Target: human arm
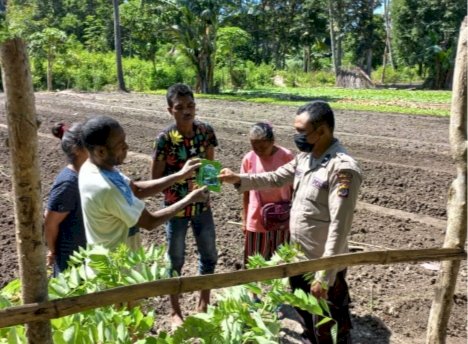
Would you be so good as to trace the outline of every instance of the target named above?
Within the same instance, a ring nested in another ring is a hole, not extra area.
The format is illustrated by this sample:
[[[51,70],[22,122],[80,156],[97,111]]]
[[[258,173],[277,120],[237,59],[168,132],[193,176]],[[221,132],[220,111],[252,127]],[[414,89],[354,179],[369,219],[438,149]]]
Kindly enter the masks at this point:
[[[51,188],[48,199],[46,210],[44,214],[44,236],[48,247],[48,251],[47,255],[48,265],[52,265],[54,263],[57,252],[57,240],[60,230],[60,225],[73,211],[79,207],[79,193],[77,179],[74,173],[65,168],[59,175]]]
[[[131,182],[131,188],[136,197],[141,199],[155,194],[162,191],[176,183],[177,181],[186,179],[192,176],[195,170],[201,166],[200,159],[190,159],[185,164],[181,170],[165,177],[161,177],[164,169],[158,165],[165,165],[165,163],[159,161],[155,164],[156,160],[153,160],[152,169],[152,175],[154,179],[147,181],[143,181]]]
[[[239,185],[238,191],[242,192],[254,189],[258,189],[276,187],[280,187],[284,185],[292,184],[294,180],[297,163],[297,158],[275,170],[271,172],[266,172],[254,174],[254,173],[237,174],[226,168],[220,171],[219,178],[222,182]]]
[[[241,181],[240,176],[241,175],[234,172],[228,168],[223,168],[220,172],[218,178],[223,182],[231,184],[239,184]]]
[[[157,179],[162,177],[165,169],[166,163],[167,162],[160,160],[154,159],[152,160],[151,173],[151,178],[153,179]]]
[[[218,145],[218,141],[215,133],[213,128],[210,124],[206,123],[206,139],[208,143],[205,153],[206,159],[210,160],[214,160],[215,158],[215,149]]]
[[[213,146],[208,146],[206,149],[206,158],[209,160],[214,160],[215,156],[215,147]]]
[[[243,193],[242,201],[243,199],[242,215],[241,213],[242,219],[242,230],[245,232],[247,228],[247,218],[249,203],[249,196],[250,192],[247,191]],[[243,157],[240,169],[240,173],[247,173],[251,170],[251,166],[249,156],[249,152],[247,155]]]
[[[331,256],[343,253],[346,251],[350,229],[361,183],[361,176],[359,171],[345,168],[340,168],[330,177],[328,198],[330,222],[327,239],[325,245],[323,257]],[[335,276],[339,269],[331,269],[316,272],[314,282],[311,286],[311,293],[319,295],[321,290],[326,289],[328,285],[333,285],[335,280]]]
[[[206,202],[209,196],[209,192],[206,186],[201,188],[194,190],[187,195],[182,199],[175,203],[169,206],[159,210],[152,213],[145,208],[141,214],[138,220],[137,225],[148,230],[151,230],[164,223],[168,220],[173,217],[181,210],[188,206],[189,204],[199,202]]]
[[[242,219],[242,228],[244,232],[246,231],[247,227],[247,217],[249,202],[249,192],[247,191],[243,193],[243,200]]]
[[[59,231],[59,226],[61,222],[63,222],[70,212],[59,212],[48,210],[46,210],[44,220],[44,234],[48,249],[47,258],[47,262],[48,266],[52,266],[55,261],[56,251],[56,243]]]

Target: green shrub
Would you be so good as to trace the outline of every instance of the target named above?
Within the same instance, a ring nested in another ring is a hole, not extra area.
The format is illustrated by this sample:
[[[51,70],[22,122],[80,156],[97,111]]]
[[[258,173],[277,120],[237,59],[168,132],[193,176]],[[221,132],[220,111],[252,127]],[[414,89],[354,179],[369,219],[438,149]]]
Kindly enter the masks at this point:
[[[410,84],[413,83],[423,82],[417,75],[417,69],[413,67],[406,66],[398,69],[394,69],[390,66],[386,66],[385,73],[384,84],[408,83]],[[383,71],[383,66],[379,66],[372,74],[372,80],[377,83],[381,83]]]
[[[230,77],[232,85],[233,88],[238,89],[238,88],[242,88],[246,85],[247,81],[247,72],[245,68],[241,67],[235,67],[230,70]]]
[[[269,86],[273,85],[273,79],[275,72],[274,66],[267,64],[263,63],[259,65],[255,65],[252,61],[246,61],[246,67],[247,71],[246,86],[249,88],[254,88],[262,86]]]
[[[162,63],[157,65],[156,70],[153,71],[151,83],[151,89],[165,89],[175,83],[180,82],[184,82],[184,79],[182,71],[177,65],[171,65],[166,63]]]
[[[106,53],[90,52],[78,46],[57,57],[53,69],[53,85],[54,89],[70,88],[87,91],[97,91],[114,89],[117,82],[115,54],[111,52]],[[140,92],[159,89],[164,89],[177,82],[183,82],[191,85],[195,85],[196,75],[194,69],[186,58],[180,55],[174,56],[164,56],[164,58],[157,58],[158,63],[154,64],[150,61],[141,60],[137,58],[123,58],[123,66],[125,82],[128,89]],[[47,63],[45,59],[35,58],[32,62],[33,83],[36,89],[46,89],[46,69]]]
[[[125,84],[128,89],[141,92],[153,89],[152,88],[152,81],[151,77],[153,70],[153,66],[150,61],[146,61],[140,60],[136,58],[127,58],[123,60],[123,68],[124,72]]]
[[[335,82],[335,76],[333,72],[325,71],[315,71],[306,73],[300,70],[293,71],[280,71],[276,74],[283,78],[287,87],[306,87],[308,88],[326,86],[334,86]]]
[[[310,83],[310,87],[327,86],[334,86],[335,84],[335,75],[333,71],[330,71],[322,70],[320,71],[312,72],[311,75],[312,82]]]

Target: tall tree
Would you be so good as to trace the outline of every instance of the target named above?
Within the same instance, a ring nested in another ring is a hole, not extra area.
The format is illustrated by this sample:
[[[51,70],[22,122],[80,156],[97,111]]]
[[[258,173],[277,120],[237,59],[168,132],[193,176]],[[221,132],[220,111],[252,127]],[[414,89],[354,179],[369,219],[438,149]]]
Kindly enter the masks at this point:
[[[64,44],[67,38],[65,33],[63,31],[53,28],[46,28],[40,32],[37,32],[29,36],[29,47],[32,54],[47,59],[47,90],[52,92],[53,88],[53,68],[54,62],[58,53],[63,50]]]
[[[345,14],[346,2],[349,0],[327,0],[328,10],[328,19],[330,36],[330,40],[332,56],[333,67],[336,75],[341,68],[343,55],[342,44],[346,27],[345,24]]]
[[[116,66],[118,83],[118,87],[120,91],[128,92],[125,86],[125,82],[123,74],[122,57],[122,51],[121,38],[120,25],[119,4],[119,0],[113,0],[114,22],[114,44],[116,59]]]
[[[199,0],[195,1],[185,0],[177,0],[177,5],[179,9],[175,18],[175,23],[172,27],[172,32],[178,43],[181,50],[192,62],[197,72],[197,81],[196,90],[202,93],[212,93],[214,90],[214,74],[217,32],[219,23],[219,18],[221,7],[221,2],[214,0]]]
[[[419,75],[425,77],[425,86],[434,89],[450,88],[451,84],[455,54],[458,28],[467,12],[467,6],[466,1],[460,0],[393,0],[391,4],[393,31],[394,48],[397,60],[400,65],[419,66]]]
[[[322,57],[328,52],[329,48],[326,42],[328,38],[327,29],[327,13],[323,8],[323,1],[315,0],[309,0],[298,3],[297,11],[291,19],[291,27],[289,31],[289,37],[286,42],[287,46],[286,51],[288,55],[302,56],[303,62],[303,70],[307,72],[315,68],[318,58]]]
[[[383,13],[384,17],[385,33],[385,46],[383,55],[382,59],[382,63],[383,69],[381,79],[381,83],[385,83],[385,76],[387,64],[390,64],[393,70],[395,67],[393,60],[392,50],[391,43],[391,24],[390,15],[389,0],[383,0],[383,7],[384,11]]]
[[[373,44],[376,39],[374,17],[374,10],[379,1],[373,0],[360,0],[350,4],[349,13],[351,17],[356,18],[351,23],[350,29],[350,34],[354,36],[355,38],[354,63],[367,73],[370,77],[372,66]]]
[[[128,0],[121,5],[121,21],[123,36],[123,54],[126,56],[136,56],[145,60],[152,61],[155,69],[157,50],[163,44],[172,41],[169,36],[167,28],[172,25],[171,20],[176,15],[177,9],[173,4],[169,5],[163,0],[142,1],[140,0]]]
[[[34,96],[26,46],[20,38],[8,39],[0,45],[0,61],[5,91],[5,100],[8,128],[14,198],[15,216],[15,227],[18,256],[22,286],[22,303],[30,303],[45,302],[48,298],[45,247],[42,229],[42,218],[41,187],[37,147],[37,126]],[[46,344],[52,343],[51,327],[49,321],[38,321],[26,324],[26,335],[29,343]]]
[[[227,67],[230,79],[232,85],[236,87],[242,85],[238,81],[235,67],[242,64],[242,59],[240,56],[246,51],[248,51],[248,47],[251,42],[251,37],[247,32],[237,27],[224,27],[219,30],[217,42],[217,66],[225,66]]]

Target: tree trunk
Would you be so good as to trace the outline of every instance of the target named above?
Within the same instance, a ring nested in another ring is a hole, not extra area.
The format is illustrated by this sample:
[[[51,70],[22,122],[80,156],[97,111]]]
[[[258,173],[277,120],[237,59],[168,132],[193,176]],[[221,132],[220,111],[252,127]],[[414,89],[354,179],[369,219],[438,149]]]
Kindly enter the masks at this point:
[[[383,1],[384,11],[385,29],[386,33],[386,37],[385,41],[386,45],[385,47],[388,58],[387,59],[390,64],[392,68],[392,69],[396,69],[393,62],[391,46],[391,29],[390,18],[388,2],[390,0],[385,0]]]
[[[336,42],[336,38],[334,28],[335,24],[334,21],[333,0],[329,0],[328,2],[329,20],[330,38],[332,57],[332,63],[335,74],[335,77],[337,74],[339,69]]]
[[[303,70],[306,74],[307,73],[309,72],[311,68],[310,63],[311,65],[311,59],[310,46],[308,45],[303,48]]]
[[[384,49],[382,67],[382,73],[380,82],[383,84],[385,83],[385,77],[387,61],[387,44]]]
[[[367,44],[367,48],[365,50],[364,60],[363,58],[364,63],[363,68],[367,75],[370,77],[372,72],[372,58],[373,54],[372,45],[372,41],[368,40]],[[368,37],[372,37],[374,35],[373,22],[373,18],[374,0],[368,0],[367,4],[366,2],[368,14],[367,15],[369,18],[370,23],[367,27],[367,33]],[[369,31],[369,27],[371,28]]]
[[[452,157],[456,163],[457,175],[449,190],[447,209],[448,216],[446,236],[443,247],[464,249],[467,235],[467,139],[467,54],[468,20],[466,16],[461,26],[454,75],[449,138],[451,145]],[[426,343],[431,344],[445,344],[447,330],[457,278],[460,266],[460,261],[447,261],[442,264],[428,322],[428,327]]]
[[[372,70],[372,57],[373,53],[372,48],[370,48],[366,50],[366,54],[365,61],[366,61],[365,68],[364,70],[369,77],[371,76]]]
[[[41,186],[37,147],[37,126],[35,104],[30,69],[25,44],[21,39],[11,39],[4,42],[0,47],[0,59],[6,99],[6,108],[13,183],[15,216],[15,229],[20,273],[22,284],[22,302],[26,304],[47,301],[48,297],[47,286],[48,282],[47,278],[45,248],[42,230],[42,213]],[[26,334],[29,343],[45,344],[52,343],[50,321],[39,321],[26,324]]]
[[[346,88],[374,88],[375,86],[369,76],[359,67],[354,67],[356,68],[350,70],[340,69],[336,75],[336,86]]]
[[[49,92],[53,90],[52,81],[52,64],[53,66],[52,58],[49,52],[49,55],[47,59],[47,89]]]
[[[119,0],[113,0],[114,18],[114,39],[116,58],[116,63],[118,83],[118,87],[120,91],[128,92],[126,88],[123,73],[122,60],[121,37],[120,27],[119,4]]]

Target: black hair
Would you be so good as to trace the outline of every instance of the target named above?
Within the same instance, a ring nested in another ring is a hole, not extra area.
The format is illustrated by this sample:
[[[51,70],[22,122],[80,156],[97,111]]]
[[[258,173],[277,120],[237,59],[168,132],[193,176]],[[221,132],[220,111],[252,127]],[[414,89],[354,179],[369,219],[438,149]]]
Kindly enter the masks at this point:
[[[88,120],[83,124],[82,131],[82,140],[85,147],[90,151],[94,150],[95,146],[104,146],[106,145],[112,130],[121,128],[120,124],[114,119],[106,116],[98,116],[92,118]]]
[[[249,134],[251,138],[253,137],[257,139],[267,140],[272,141],[274,141],[274,135],[272,126],[268,123],[262,122],[258,122],[251,127]]]
[[[82,133],[82,123],[75,123],[68,127],[68,125],[62,122],[56,124],[51,130],[53,135],[61,140],[61,147],[67,158],[67,162],[73,163],[76,158],[76,149],[83,149],[84,147],[83,142],[81,137]]]
[[[171,107],[172,107],[174,102],[174,98],[180,96],[189,96],[193,98],[191,99],[194,99],[194,95],[192,89],[188,85],[180,83],[176,83],[169,87],[167,91],[166,96],[167,104]]]
[[[297,110],[296,115],[299,115],[305,112],[309,115],[309,121],[315,128],[319,125],[326,123],[333,132],[335,125],[334,115],[333,111],[327,102],[319,100],[313,101],[302,106]]]

